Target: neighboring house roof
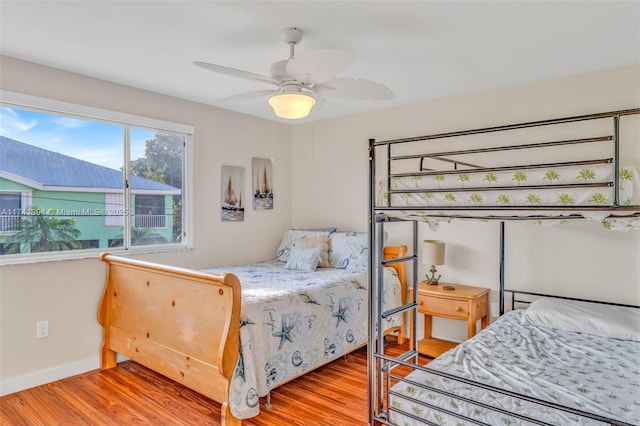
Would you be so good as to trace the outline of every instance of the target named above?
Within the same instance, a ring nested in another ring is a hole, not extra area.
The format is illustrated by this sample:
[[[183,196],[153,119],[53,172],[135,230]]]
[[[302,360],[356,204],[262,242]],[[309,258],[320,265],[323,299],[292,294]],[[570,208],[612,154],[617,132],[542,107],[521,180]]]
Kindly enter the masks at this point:
[[[0,176],[41,190],[105,192],[122,189],[122,172],[65,155],[34,146],[9,138],[0,136]],[[138,192],[160,193],[167,194],[178,194],[182,191],[178,188],[138,176],[131,176],[131,190]]]

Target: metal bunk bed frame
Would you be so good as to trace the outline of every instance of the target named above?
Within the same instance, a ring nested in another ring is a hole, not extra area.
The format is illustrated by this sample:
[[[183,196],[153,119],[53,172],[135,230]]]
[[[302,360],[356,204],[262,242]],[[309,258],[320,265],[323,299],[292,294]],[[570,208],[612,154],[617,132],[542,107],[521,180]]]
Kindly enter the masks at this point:
[[[396,357],[385,355],[382,327],[378,327],[388,316],[408,314],[412,316],[414,328],[417,322],[418,246],[418,220],[397,218],[384,212],[419,210],[426,211],[476,211],[507,210],[576,211],[578,207],[549,205],[532,207],[476,206],[451,206],[446,208],[429,206],[392,206],[390,202],[392,193],[391,182],[392,177],[456,173],[458,164],[473,168],[464,171],[505,170],[558,166],[612,163],[614,173],[613,180],[605,185],[614,187],[614,200],[609,206],[580,206],[579,210],[607,211],[612,214],[638,212],[640,205],[621,206],[619,198],[620,118],[624,116],[640,114],[640,108],[608,112],[443,133],[423,136],[381,141],[369,139],[369,293],[370,320],[369,327],[369,342],[375,342],[368,346],[368,377],[369,425],[392,425],[388,412],[396,410],[388,404],[392,380],[404,380],[401,376],[393,375],[392,370],[399,366],[423,370],[436,375],[459,381],[491,391],[612,425],[632,425],[620,421],[483,384],[418,365],[417,332],[410,333],[414,348]],[[391,146],[398,144],[536,127],[600,119],[613,119],[613,135],[520,145],[421,154],[393,156]],[[449,157],[457,155],[575,144],[601,142],[606,141],[613,143],[612,157],[604,159],[490,168],[483,168],[474,164],[454,160]],[[499,293],[500,315],[504,314],[505,304],[505,293],[511,293],[511,308],[515,309],[516,303],[529,303],[527,296],[550,296],[545,294],[505,289],[505,220],[578,219],[582,216],[529,216],[525,217],[496,215],[490,216],[474,216],[449,213],[445,215],[437,214],[432,217],[499,220],[500,224]],[[410,262],[412,267],[412,299],[402,306],[389,311],[382,311],[383,281],[383,268],[390,263]],[[392,222],[406,222],[412,226],[411,254],[405,257],[386,261],[382,260],[384,225]],[[380,146],[387,146],[386,173],[389,196],[385,206],[376,206],[376,149]],[[420,159],[420,173],[392,173],[391,165],[394,160]],[[424,171],[423,163],[426,157],[454,164],[454,171]],[[538,420],[512,413],[474,401],[466,401],[537,424],[548,424]],[[565,299],[639,308],[639,306],[604,302],[577,298],[559,297]],[[422,387],[441,394],[448,392],[418,383],[412,383],[418,387]],[[402,411],[406,415],[426,424],[435,424]],[[432,407],[440,411],[461,416],[441,407]],[[425,192],[425,190],[412,190],[402,189],[395,192]],[[473,419],[460,416],[473,424],[483,424]],[[448,394],[464,401],[464,397]],[[525,299],[517,299],[519,294],[524,295]],[[594,184],[579,184],[579,186],[589,186]],[[453,193],[457,189],[445,189]],[[537,188],[537,185],[523,188]]]

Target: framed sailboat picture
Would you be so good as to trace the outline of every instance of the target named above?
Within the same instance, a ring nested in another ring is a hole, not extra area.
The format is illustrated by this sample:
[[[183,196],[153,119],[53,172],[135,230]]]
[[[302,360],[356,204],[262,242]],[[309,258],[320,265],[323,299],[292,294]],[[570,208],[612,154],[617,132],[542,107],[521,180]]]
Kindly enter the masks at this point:
[[[242,167],[228,166],[222,166],[221,193],[221,220],[239,222],[244,221],[243,193],[244,187],[244,179],[245,169]]]
[[[272,167],[272,163],[271,159],[257,158],[252,158],[252,169],[253,191],[253,210],[268,210],[273,209],[273,188]]]

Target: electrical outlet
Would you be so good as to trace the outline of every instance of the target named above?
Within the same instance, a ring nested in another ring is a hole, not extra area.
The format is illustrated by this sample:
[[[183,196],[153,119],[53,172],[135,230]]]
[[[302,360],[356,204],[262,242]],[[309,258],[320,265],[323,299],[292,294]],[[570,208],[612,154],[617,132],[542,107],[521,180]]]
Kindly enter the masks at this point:
[[[48,336],[48,321],[37,322],[37,333],[36,337],[39,338],[43,338]]]

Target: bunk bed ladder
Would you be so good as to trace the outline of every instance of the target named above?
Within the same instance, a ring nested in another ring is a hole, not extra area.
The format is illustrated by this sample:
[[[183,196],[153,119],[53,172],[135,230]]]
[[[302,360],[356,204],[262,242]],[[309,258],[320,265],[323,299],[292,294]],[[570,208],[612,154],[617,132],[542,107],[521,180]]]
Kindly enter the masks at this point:
[[[411,315],[413,324],[417,322],[417,317],[418,237],[418,222],[414,220],[408,220],[391,218],[383,214],[377,214],[373,201],[375,197],[375,177],[374,166],[375,162],[373,144],[374,140],[370,140],[370,166],[369,203],[371,207],[369,225],[369,248],[370,252],[369,261],[369,313],[368,379],[369,425],[381,423],[388,424],[387,411],[385,406],[387,399],[384,390],[388,383],[383,382],[384,374],[404,362],[418,363],[417,340],[417,333],[410,333],[413,349],[391,359],[384,352],[384,329],[381,325],[390,317],[400,315],[404,317],[404,329],[407,329],[407,315]],[[389,265],[402,262],[410,262],[412,274],[406,286],[411,286],[411,300],[407,300],[404,294],[401,306],[383,312],[384,276],[384,268]],[[385,224],[391,222],[401,222],[410,224],[412,233],[410,254],[402,257],[384,260]]]

